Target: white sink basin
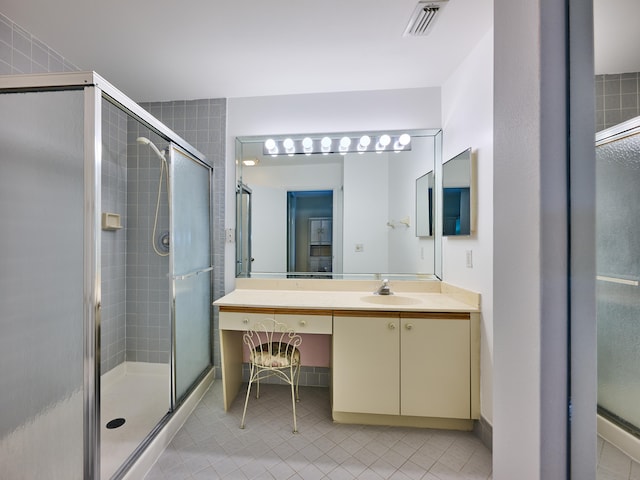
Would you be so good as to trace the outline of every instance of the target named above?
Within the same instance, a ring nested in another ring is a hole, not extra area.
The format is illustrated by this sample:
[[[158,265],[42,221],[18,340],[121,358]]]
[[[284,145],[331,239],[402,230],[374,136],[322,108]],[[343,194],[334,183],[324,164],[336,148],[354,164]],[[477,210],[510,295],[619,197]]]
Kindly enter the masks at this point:
[[[361,297],[361,300],[368,303],[383,305],[409,305],[421,303],[420,299],[398,295],[369,295],[367,296]]]

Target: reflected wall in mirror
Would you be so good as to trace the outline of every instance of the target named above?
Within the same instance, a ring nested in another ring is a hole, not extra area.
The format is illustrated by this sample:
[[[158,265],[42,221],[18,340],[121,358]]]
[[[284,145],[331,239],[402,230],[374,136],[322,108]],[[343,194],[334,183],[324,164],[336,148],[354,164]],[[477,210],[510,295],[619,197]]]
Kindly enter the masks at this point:
[[[443,236],[469,236],[475,229],[474,221],[475,213],[473,183],[473,168],[471,147],[443,163],[442,183],[443,187],[443,200],[442,204]]]
[[[433,208],[434,176],[433,170],[416,179],[416,237],[429,237],[433,235],[433,228],[434,212]]]
[[[237,238],[249,238],[250,259],[240,254],[236,259],[238,277],[268,276],[310,278],[346,278],[387,274],[393,278],[435,278],[436,258],[440,253],[440,232],[432,236],[416,236],[416,193],[415,180],[429,171],[437,172],[441,159],[441,129],[399,132],[355,132],[307,135],[240,137],[236,138],[237,182],[251,191],[251,219],[242,218],[247,212],[238,207],[236,223]],[[307,137],[319,146],[325,135],[333,139],[333,147],[324,154],[304,154],[302,149]],[[340,155],[339,146],[342,137],[351,137],[351,144]],[[319,192],[331,200],[331,205],[310,200]],[[359,139],[368,135],[370,143],[367,149],[358,149]],[[286,145],[292,146],[296,151],[286,154]],[[402,133],[407,133],[411,139],[401,138]],[[309,199],[304,198],[303,192],[309,192]],[[264,145],[269,138],[275,142]],[[293,209],[291,200],[296,199]]]

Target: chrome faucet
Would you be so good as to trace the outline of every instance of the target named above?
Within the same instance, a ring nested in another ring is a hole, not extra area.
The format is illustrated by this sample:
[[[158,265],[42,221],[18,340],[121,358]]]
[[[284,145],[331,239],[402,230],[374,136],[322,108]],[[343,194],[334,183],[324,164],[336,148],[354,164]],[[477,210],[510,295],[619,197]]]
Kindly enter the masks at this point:
[[[374,295],[393,295],[393,293],[390,288],[388,279],[384,279],[381,286],[374,292]]]

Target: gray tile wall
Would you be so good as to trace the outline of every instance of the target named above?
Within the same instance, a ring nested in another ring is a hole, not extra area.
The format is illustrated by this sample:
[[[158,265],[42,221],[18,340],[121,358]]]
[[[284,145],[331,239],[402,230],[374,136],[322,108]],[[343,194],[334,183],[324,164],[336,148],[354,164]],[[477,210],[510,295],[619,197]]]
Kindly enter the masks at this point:
[[[595,79],[596,91],[596,131],[600,131],[640,115],[640,72],[632,73],[596,75]]]
[[[17,25],[8,18],[0,13],[0,75],[76,71],[80,69],[35,37]]]
[[[126,307],[126,361],[157,363],[170,363],[171,305],[169,269],[169,256],[160,256],[153,249],[153,229],[156,216],[156,204],[160,185],[160,201],[157,220],[156,237],[169,230],[169,215],[166,183],[167,175],[165,170],[160,183],[162,163],[149,146],[138,144],[136,140],[139,136],[147,137],[161,150],[166,147],[166,142],[160,139],[137,121],[129,117],[127,131],[127,248],[126,271],[127,292]]]
[[[102,304],[101,327],[101,372],[105,373],[125,361],[126,311],[126,259],[127,237],[126,229],[118,230],[101,232],[101,267],[102,277],[101,288]],[[116,213],[120,215],[122,224],[127,226],[127,115],[109,102],[103,99],[102,104],[102,212]]]
[[[300,371],[299,386],[323,387],[329,387],[331,380],[331,369],[328,367],[301,366]],[[275,376],[265,378],[264,380],[260,380],[261,383],[270,384],[278,384],[282,385],[287,384],[280,376],[274,375]],[[243,367],[242,371],[243,377],[243,382],[248,383],[250,376],[250,367],[248,363],[243,363]]]
[[[201,99],[199,100],[141,103],[143,107],[201,152],[213,167],[212,197],[213,201],[213,240],[212,263],[214,267],[213,274],[213,300],[224,295],[224,263],[225,169],[226,105],[226,99]],[[218,326],[217,313],[213,318],[214,324],[213,333],[214,352],[213,365],[220,365]],[[219,369],[216,375],[220,376]]]

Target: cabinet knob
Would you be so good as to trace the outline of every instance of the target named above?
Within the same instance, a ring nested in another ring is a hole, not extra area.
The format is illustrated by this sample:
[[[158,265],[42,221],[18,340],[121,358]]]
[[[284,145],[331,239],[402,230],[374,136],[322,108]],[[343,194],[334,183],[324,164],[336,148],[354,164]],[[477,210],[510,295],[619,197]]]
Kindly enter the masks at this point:
[[[241,321],[245,324],[248,324],[249,323],[249,319],[247,318],[245,318]]]
[[[413,326],[411,323],[407,323],[409,324],[406,324],[405,328],[408,330],[410,330],[414,327]]]
[[[303,327],[306,326],[306,322],[307,324],[306,320],[302,320],[299,323],[301,324],[299,325]]]
[[[395,323],[391,322],[388,324],[388,328],[391,330],[394,330],[396,327]]]

